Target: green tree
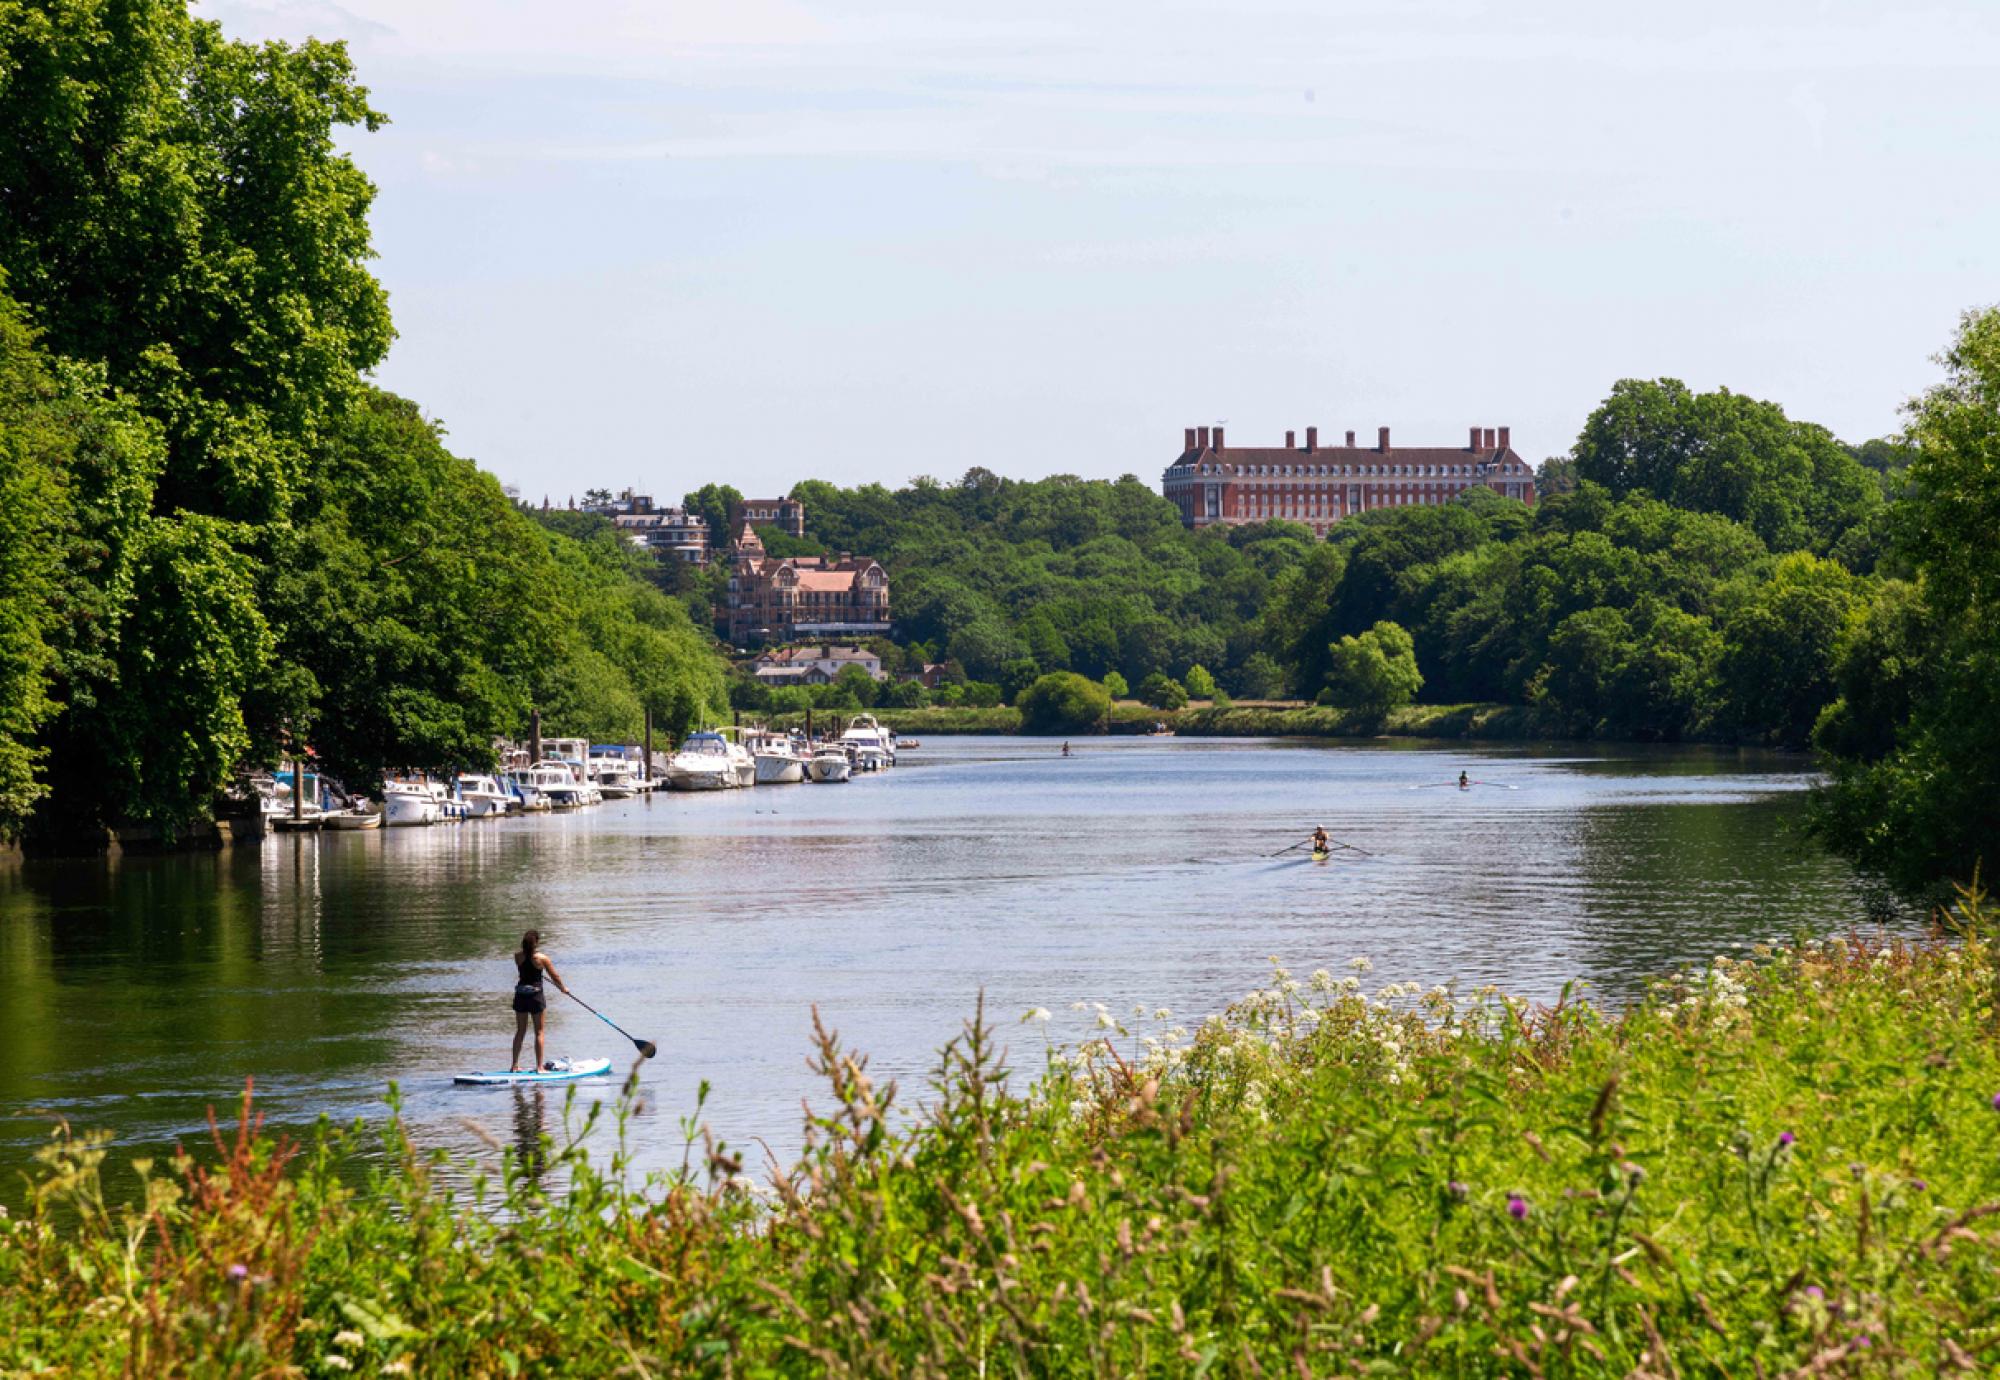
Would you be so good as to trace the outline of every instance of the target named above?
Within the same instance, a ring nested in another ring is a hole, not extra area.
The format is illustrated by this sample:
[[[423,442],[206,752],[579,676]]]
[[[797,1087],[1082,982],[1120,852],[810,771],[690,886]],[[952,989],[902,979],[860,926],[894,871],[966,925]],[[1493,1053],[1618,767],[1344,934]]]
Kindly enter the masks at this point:
[[[1146,676],[1137,689],[1136,696],[1142,703],[1157,709],[1177,710],[1187,705],[1188,697],[1185,687],[1162,672],[1156,671]]]
[[[1236,694],[1245,699],[1266,700],[1277,698],[1283,691],[1283,673],[1275,659],[1265,652],[1259,651],[1247,657],[1234,677]]]
[[[729,515],[733,506],[741,503],[744,497],[740,491],[727,484],[709,483],[683,496],[683,507],[691,513],[697,513],[704,519],[708,527],[712,549],[721,552],[734,540],[737,534],[729,529]]]
[[[1099,730],[1108,717],[1112,698],[1104,687],[1076,673],[1064,671],[1041,676],[1020,695],[1015,703],[1022,713],[1023,728],[1028,732],[1046,734],[1077,734]]]
[[[1363,633],[1343,637],[1329,649],[1327,685],[1334,704],[1377,715],[1412,701],[1424,682],[1418,668],[1413,641],[1407,631],[1394,622],[1382,621]]]
[[[188,509],[255,524],[281,520],[299,486],[309,443],[386,352],[392,335],[385,293],[365,267],[373,254],[366,217],[375,190],[337,143],[338,129],[381,125],[340,44],[229,42],[215,22],[191,18],[182,0],[125,0],[117,4],[0,5],[0,187],[0,266],[60,354],[104,362],[109,378],[163,424],[169,449],[158,511]],[[233,545],[255,539],[247,530],[229,533]]]
[[[1789,747],[1806,747],[1822,711],[1836,697],[1835,665],[1851,620],[1865,605],[1865,592],[1854,576],[1836,562],[1798,552],[1779,561],[1770,580],[1756,587],[1724,620],[1720,629],[1723,641],[1719,670],[1728,713],[1741,734]]]
[[[1201,664],[1197,663],[1190,667],[1184,679],[1185,688],[1190,698],[1198,700],[1213,700],[1218,692],[1214,678]]]
[[[1849,629],[1835,679],[1844,692],[1820,724],[1820,741],[1829,752],[1832,780],[1815,809],[1815,827],[1832,845],[1908,890],[1918,891],[1945,879],[1967,881],[1983,862],[1990,876],[2000,835],[2000,550],[1992,536],[2000,527],[2000,309],[1968,314],[1944,359],[1946,378],[1910,405],[1910,492],[1899,530],[1918,577],[1915,592],[1891,585]]]
[[[1115,670],[1105,672],[1101,682],[1108,694],[1115,700],[1127,698],[1131,692],[1125,678]]]

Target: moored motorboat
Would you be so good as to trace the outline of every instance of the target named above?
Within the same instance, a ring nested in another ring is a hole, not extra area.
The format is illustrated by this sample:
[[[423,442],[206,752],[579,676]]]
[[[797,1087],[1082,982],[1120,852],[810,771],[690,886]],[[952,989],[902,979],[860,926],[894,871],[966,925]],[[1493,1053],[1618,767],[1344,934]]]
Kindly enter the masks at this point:
[[[852,771],[852,764],[845,749],[835,745],[826,745],[816,752],[808,764],[807,771],[811,780],[816,783],[835,783],[849,781]]]
[[[874,771],[895,765],[895,751],[893,738],[871,714],[860,714],[853,718],[839,740],[840,745],[850,750],[853,758],[853,769],[860,771]]]
[[[803,737],[766,732],[746,745],[753,755],[755,766],[756,784],[783,784],[805,782],[811,756]]]
[[[443,815],[437,796],[426,783],[390,780],[383,784],[383,805],[384,823],[391,827],[427,826],[441,822]]]
[[[381,810],[364,801],[360,801],[346,809],[328,812],[321,818],[324,829],[343,831],[377,829],[384,822]]]
[[[460,774],[455,781],[455,794],[469,818],[485,818],[502,816],[509,811],[510,795],[494,777],[481,774]]]
[[[666,773],[672,789],[689,791],[733,788],[739,785],[737,765],[729,750],[733,745],[718,731],[699,731],[689,735],[669,761]]]

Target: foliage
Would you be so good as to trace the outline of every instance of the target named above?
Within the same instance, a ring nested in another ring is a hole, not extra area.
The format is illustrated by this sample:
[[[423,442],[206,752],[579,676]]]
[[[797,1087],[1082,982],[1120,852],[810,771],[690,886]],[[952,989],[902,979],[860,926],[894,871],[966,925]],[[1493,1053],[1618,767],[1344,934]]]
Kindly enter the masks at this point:
[[[569,513],[575,531],[550,535],[507,504],[492,479],[444,450],[434,423],[364,380],[392,339],[386,296],[368,271],[371,186],[338,144],[342,131],[380,126],[340,44],[234,43],[175,0],[0,7],[0,270],[14,299],[0,300],[0,471],[7,552],[0,596],[0,831],[61,848],[131,823],[175,834],[202,823],[230,778],[306,741],[328,766],[363,786],[387,766],[446,768],[488,760],[494,735],[522,730],[531,703],[595,736],[634,736],[645,709],[667,726],[690,722],[724,704],[719,660],[663,590],[681,579],[620,544],[603,520]]]
[[[1114,669],[1106,672],[1101,683],[1109,695],[1115,700],[1127,698],[1130,693],[1130,688],[1124,677]]]
[[[1195,662],[1224,673],[1259,650],[1253,625],[1275,581],[1316,547],[1308,530],[1285,522],[1195,533],[1184,528],[1173,505],[1131,475],[1111,484],[1062,476],[1019,482],[974,469],[953,485],[920,479],[895,492],[875,484],[846,490],[814,479],[795,485],[792,495],[805,503],[810,540],[825,549],[866,553],[883,562],[891,577],[898,638],[951,656],[973,677],[1006,684],[1010,664],[1033,662],[1024,686],[1043,673],[1069,669],[1095,679],[1114,671],[1131,686],[1155,671],[1181,676]]]
[[[736,534],[729,530],[728,519],[731,507],[744,501],[742,493],[730,485],[711,482],[684,496],[683,507],[692,514],[698,514],[706,521],[710,535],[711,549],[718,552],[725,550]]]
[[[2000,839],[2000,559],[1992,536],[2000,519],[2000,309],[1968,314],[1944,360],[1946,378],[1910,405],[1908,491],[1896,524],[1917,578],[1915,587],[1891,584],[1865,615],[1852,620],[1834,678],[1842,693],[1820,721],[1819,742],[1832,756],[1832,786],[1820,797],[1816,825],[1821,835],[1861,863],[1913,891],[1950,878],[1969,879],[1983,862],[1991,872]]]
[[[368,1149],[358,1129],[292,1147],[245,1129],[147,1174],[139,1203],[109,1202],[100,1180],[106,1142],[57,1130],[23,1216],[0,1220],[0,1369],[12,1373],[327,1373],[974,1374],[996,1363],[1021,1374],[1196,1372],[1564,1375],[1972,1373],[2000,1340],[1991,1279],[2000,1262],[1995,956],[1988,919],[1970,902],[1957,913],[1964,944],[1810,943],[1672,979],[1622,1015],[1567,997],[1553,1008],[1479,991],[1362,986],[1365,971],[1286,973],[1190,1032],[1165,1010],[1127,1024],[1098,1006],[1099,1027],[1073,1047],[1050,1044],[1029,1087],[982,1010],[937,1057],[920,1117],[901,1117],[902,1092],[816,1020],[812,1062],[828,1091],[808,1112],[804,1154],[761,1190],[734,1149],[689,1129],[681,1168],[628,1189],[622,1148],[638,1077],[611,1111],[609,1161],[589,1155],[583,1133],[601,1114],[572,1100],[561,1137],[468,1174],[388,1126],[358,1194],[339,1173]]]
[[[1138,687],[1135,697],[1142,703],[1157,709],[1177,710],[1187,705],[1188,695],[1184,687],[1161,672],[1156,671],[1147,676]]]
[[[1215,680],[1205,667],[1197,663],[1190,667],[1184,679],[1185,688],[1190,698],[1198,700],[1213,700],[1218,692]]]
[[[1616,497],[1642,491],[1686,509],[1716,513],[1749,526],[1772,550],[1825,550],[1880,503],[1879,488],[1864,468],[1822,427],[1790,421],[1778,406],[1727,391],[1697,395],[1677,380],[1621,380],[1586,423],[1572,453],[1578,479],[1603,485]]]
[[[1370,715],[1379,715],[1412,701],[1423,682],[1410,635],[1396,623],[1383,620],[1366,632],[1343,638],[1329,649],[1327,685],[1334,706],[1356,709]]]
[[[1021,711],[1023,729],[1029,733],[1052,734],[1086,733],[1100,729],[1108,717],[1112,698],[1104,687],[1074,672],[1056,672],[1040,677],[1015,700],[1015,707]]]

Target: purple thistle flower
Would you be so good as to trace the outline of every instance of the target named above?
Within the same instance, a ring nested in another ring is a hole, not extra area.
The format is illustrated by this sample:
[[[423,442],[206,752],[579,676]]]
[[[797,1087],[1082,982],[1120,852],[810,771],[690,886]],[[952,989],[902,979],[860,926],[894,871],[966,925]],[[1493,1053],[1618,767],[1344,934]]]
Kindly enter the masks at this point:
[[[1447,1188],[1448,1193],[1452,1198],[1462,1201],[1469,1195],[1468,1185],[1460,1181],[1454,1180],[1448,1183]]]
[[[1823,1290],[1820,1286],[1814,1285],[1807,1285],[1804,1291],[1808,1296],[1817,1299],[1824,1299],[1825,1295]]]
[[[1991,1105],[1996,1112],[2000,1112],[2000,1092],[1996,1092],[1993,1097]]]
[[[248,1274],[247,1266],[240,1264],[231,1264],[226,1271],[229,1278],[236,1281],[240,1281],[246,1278]]]
[[[1927,1182],[1921,1179],[1911,1180],[1910,1186],[1913,1191],[1919,1192],[1923,1192],[1927,1190]]]
[[[1781,1148],[1790,1148],[1795,1142],[1795,1137],[1793,1133],[1788,1130],[1781,1133],[1778,1139],[1778,1143]]]
[[[1523,1197],[1517,1194],[1510,1194],[1507,1205],[1507,1212],[1517,1221],[1525,1220],[1529,1214],[1529,1205]]]

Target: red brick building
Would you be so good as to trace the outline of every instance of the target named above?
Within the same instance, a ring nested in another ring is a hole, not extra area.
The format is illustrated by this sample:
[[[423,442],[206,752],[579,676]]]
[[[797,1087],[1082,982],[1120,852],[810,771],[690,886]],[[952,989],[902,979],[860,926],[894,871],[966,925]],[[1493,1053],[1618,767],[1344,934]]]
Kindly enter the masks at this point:
[[[727,592],[729,641],[738,646],[828,637],[887,636],[891,630],[887,573],[877,561],[844,554],[832,559],[814,557],[770,558],[752,526],[744,523],[731,550],[731,572]]]
[[[767,499],[746,498],[730,505],[728,519],[730,531],[739,531],[745,523],[761,526],[774,526],[794,537],[803,538],[805,531],[804,507],[802,502],[789,498]]]
[[[1444,504],[1469,487],[1484,487],[1531,505],[1535,502],[1534,473],[1510,444],[1509,428],[1471,428],[1466,448],[1392,448],[1389,427],[1380,427],[1375,447],[1358,447],[1350,430],[1341,446],[1320,446],[1317,427],[1307,428],[1302,446],[1288,430],[1284,447],[1229,448],[1221,427],[1186,428],[1183,452],[1164,473],[1163,490],[1190,528],[1284,519],[1306,525],[1322,538],[1342,518],[1377,508]]]

